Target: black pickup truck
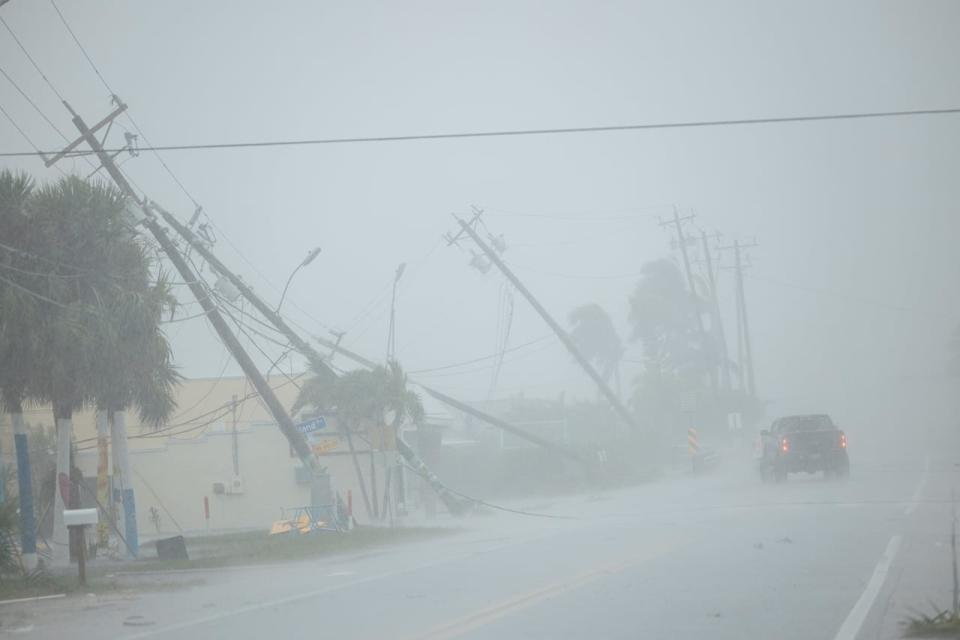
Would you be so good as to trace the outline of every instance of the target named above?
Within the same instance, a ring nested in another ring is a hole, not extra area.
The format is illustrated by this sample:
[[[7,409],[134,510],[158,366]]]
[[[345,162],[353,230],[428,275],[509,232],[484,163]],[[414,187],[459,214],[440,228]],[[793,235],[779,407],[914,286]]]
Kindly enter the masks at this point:
[[[849,475],[849,460],[847,450],[847,441],[845,433],[836,427],[828,415],[822,414],[784,416],[773,422],[770,429],[761,431],[758,452],[758,465],[762,480],[767,482],[772,479],[779,483],[785,481],[788,473],[804,472],[811,473],[823,471],[825,477],[845,477]]]

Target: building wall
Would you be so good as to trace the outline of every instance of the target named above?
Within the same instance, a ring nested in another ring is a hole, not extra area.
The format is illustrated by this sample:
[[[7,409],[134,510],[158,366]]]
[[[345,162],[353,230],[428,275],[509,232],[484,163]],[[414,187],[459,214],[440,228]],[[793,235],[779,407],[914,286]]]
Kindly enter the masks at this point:
[[[177,389],[178,410],[164,426],[141,425],[135,411],[127,413],[130,459],[137,505],[138,526],[142,536],[159,535],[151,517],[151,506],[160,511],[161,534],[193,531],[250,528],[268,529],[283,508],[309,504],[309,486],[296,483],[295,470],[301,465],[269,413],[244,377],[185,380]],[[349,491],[353,493],[354,515],[359,522],[368,522],[355,470],[345,443],[337,436],[335,419],[329,419],[327,428],[309,437],[332,477],[333,488],[345,499]],[[97,461],[95,415],[91,409],[75,413],[73,437],[77,452],[76,463],[86,478],[95,478]],[[299,375],[274,375],[268,381],[283,405],[290,407],[296,398]],[[222,483],[229,489],[233,481],[232,430],[236,416],[242,493],[214,494],[213,483]],[[13,468],[11,424],[8,416],[0,415],[0,460]],[[25,407],[25,420],[33,429],[54,424],[50,406]],[[393,464],[396,454],[376,453],[375,465],[381,499],[386,466]],[[369,489],[370,455],[361,438],[353,439],[361,450],[361,466]],[[204,516],[204,496],[209,500],[209,523]],[[7,487],[15,493],[15,481]],[[232,403],[237,398],[235,417]]]
[[[137,504],[138,525],[142,536],[177,533],[180,529],[190,531],[253,528],[267,529],[281,514],[281,509],[309,505],[309,487],[296,482],[296,469],[301,466],[299,460],[291,455],[288,443],[276,425],[269,423],[244,424],[238,428],[239,467],[242,490],[235,493],[231,490],[233,475],[233,440],[230,428],[225,425],[210,428],[201,436],[188,439],[164,438],[153,447],[132,449],[130,461]],[[352,460],[340,438],[332,434],[324,437],[327,448],[336,443],[320,460],[332,477],[333,489],[346,500],[349,491],[353,493],[355,518],[361,522],[367,522]],[[95,476],[97,460],[95,449],[78,453],[77,464],[86,477]],[[385,466],[391,456],[377,453],[375,457],[381,490]],[[360,454],[366,481],[369,485],[370,451],[364,451]],[[161,523],[159,532],[151,519],[151,506],[159,511]],[[222,483],[228,493],[217,494],[213,483]],[[209,503],[209,521],[205,518],[204,497]]]

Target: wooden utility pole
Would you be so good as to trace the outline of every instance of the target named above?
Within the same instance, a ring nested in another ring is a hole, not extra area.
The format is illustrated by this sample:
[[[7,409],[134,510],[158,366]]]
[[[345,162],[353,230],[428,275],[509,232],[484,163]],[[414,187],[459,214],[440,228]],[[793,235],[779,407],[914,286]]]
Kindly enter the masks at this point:
[[[106,152],[93,133],[127,109],[122,103],[106,118],[91,129],[67,102],[63,103],[72,115],[73,122],[81,134],[81,138],[68,146],[66,150],[46,161],[48,167],[84,141],[95,152],[104,168],[125,195],[138,205],[144,216],[141,222],[156,239],[191,291],[218,335],[254,386],[302,463],[308,469],[316,469],[315,459],[302,433],[297,430],[292,420],[267,382],[230,328],[199,279],[159,222],[146,201],[141,202],[125,177],[116,165],[112,156]]]
[[[261,314],[268,321],[284,335],[296,351],[303,355],[317,372],[333,377],[337,375],[319,352],[295,331],[290,326],[275,308],[269,305],[255,293],[248,284],[224,265],[201,239],[169,212],[155,203],[151,203],[151,209],[156,210],[168,225],[172,228],[218,273],[229,281]],[[451,512],[456,513],[463,511],[462,500],[453,494],[426,466],[408,446],[398,447],[398,451],[411,466],[426,477],[431,486]],[[372,517],[376,510],[370,501],[351,433],[344,427],[344,434],[353,462],[365,507]],[[335,352],[339,353],[368,368],[375,368],[378,364],[340,345],[340,339],[334,342],[314,335],[314,340]]]
[[[719,249],[724,250],[732,250],[734,254],[734,268],[736,280],[736,288],[738,327],[738,334],[741,346],[740,374],[742,385],[747,394],[752,398],[756,398],[756,391],[753,358],[748,315],[744,292],[742,251],[747,248],[756,247],[757,243],[742,244],[737,240],[731,245]]]
[[[294,349],[306,357],[312,366],[320,371],[335,375],[322,356],[305,340],[296,333],[276,310],[261,299],[244,280],[227,268],[196,234],[174,216],[156,203],[151,203],[150,208],[158,212],[165,222],[179,234],[193,249],[197,251],[214,270],[229,281],[257,310],[261,315],[278,329],[287,338]]]
[[[701,235],[705,264],[707,270],[712,302],[713,329],[719,343],[721,360],[721,378],[722,388],[726,391],[730,391],[731,387],[730,374],[730,365],[728,347],[719,302],[714,266],[706,232],[701,230]]]
[[[582,354],[568,334],[554,319],[517,277],[506,265],[494,250],[484,242],[468,222],[456,217],[458,222],[462,229],[491,261],[527,300],[558,337],[577,362],[587,373],[624,423],[634,431],[639,432],[640,428],[632,416],[613,391],[589,362]]]
[[[457,409],[515,435],[560,455],[573,460],[585,466],[589,467],[588,461],[577,452],[560,445],[550,442],[532,434],[525,432],[502,420],[468,405],[438,391],[424,387],[428,394],[447,405]]]
[[[151,208],[157,210],[168,224],[178,233],[219,273],[230,281],[253,306],[285,336],[296,350],[306,357],[313,367],[327,371],[332,375],[336,375],[329,367],[321,354],[293,330],[285,320],[260,298],[246,283],[227,268],[205,244],[187,227],[181,223],[171,214],[155,203],[151,203]],[[369,369],[377,367],[378,363],[342,346],[339,339],[335,341],[318,336],[312,336],[317,343]],[[420,384],[423,389],[445,404],[457,408],[461,403],[424,385]],[[539,445],[539,439],[521,429],[513,427],[515,435]],[[418,469],[423,465],[422,461],[412,462],[413,451],[406,447],[400,453]],[[433,488],[439,492],[443,491],[436,482],[432,482]],[[503,421],[490,422],[481,418],[494,426],[500,426]]]
[[[697,294],[694,279],[691,268],[687,244],[687,236],[683,233],[682,222],[694,218],[693,214],[681,218],[678,211],[674,206],[672,220],[660,221],[660,226],[665,227],[670,225],[674,226],[676,233],[676,240],[680,250],[687,282],[694,308],[696,323],[702,346],[707,347],[707,336],[700,308],[700,300]],[[712,390],[716,394],[717,386],[716,370],[711,366],[708,370]]]

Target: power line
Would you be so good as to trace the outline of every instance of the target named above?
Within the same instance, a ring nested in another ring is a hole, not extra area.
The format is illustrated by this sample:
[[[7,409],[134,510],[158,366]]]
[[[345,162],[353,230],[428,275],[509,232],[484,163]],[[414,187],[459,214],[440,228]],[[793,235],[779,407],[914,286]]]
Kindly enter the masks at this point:
[[[232,409],[233,399],[189,420],[178,424],[171,425],[142,434],[130,436],[129,439],[158,437],[163,434],[174,429],[189,425],[196,421],[221,412],[216,417],[200,425],[195,425],[186,430],[167,435],[176,435],[208,426],[223,417]],[[287,377],[287,380],[271,388],[276,390],[293,383],[305,374],[299,374],[293,378]],[[236,400],[238,404],[246,402],[259,396],[259,392],[253,391]],[[95,441],[97,437],[93,437],[74,441],[78,444]],[[78,450],[85,450],[93,447],[78,448]]]
[[[65,101],[64,97],[57,89],[42,70],[7,22],[1,15],[0,17],[0,21],[5,27],[21,50],[52,91],[54,92],[61,102]]]
[[[464,369],[440,373],[421,373],[415,374],[419,377],[426,377],[432,379],[441,378],[479,373],[489,371],[498,366],[496,362],[471,369]],[[522,358],[525,358],[548,350],[556,346],[556,342],[550,342],[535,349],[529,350],[504,360],[505,363],[512,363]]]
[[[500,356],[501,352],[496,353],[448,365],[430,368],[408,371],[407,373],[411,375],[428,373],[438,371],[456,368],[496,358]],[[543,341],[553,337],[553,334],[548,334],[538,338],[507,349],[502,352],[503,354],[513,352]]]
[[[1,65],[0,72],[17,91],[33,108],[66,142],[71,142],[66,136],[40,108],[33,100],[6,71]],[[36,155],[40,152],[35,152],[27,155]]]
[[[196,206],[201,206],[164,160],[157,150],[153,146],[128,109],[124,114],[147,146],[142,149],[148,149],[152,152],[164,169],[190,201]],[[103,85],[113,97],[117,95],[94,62],[54,0],[50,0],[61,21],[75,43]],[[143,191],[138,186],[138,190]]]
[[[960,113],[960,108],[945,108],[829,114],[818,115],[674,122],[536,129],[480,131],[448,133],[356,137],[255,141],[162,145],[143,147],[140,150],[159,151],[179,151],[324,145],[423,141],[460,139],[601,133],[665,129],[722,127],[788,123],[796,123],[942,115]],[[0,157],[34,156],[37,152],[4,152]],[[91,155],[93,151],[76,151],[66,155],[71,156]],[[105,149],[110,154],[124,149]]]
[[[3,107],[0,103],[0,111],[27,142],[27,143],[35,149],[37,154],[41,154],[39,148]]]
[[[113,97],[115,93],[105,79],[81,43],[54,0],[49,0],[58,15],[61,21],[88,62],[104,86]]]

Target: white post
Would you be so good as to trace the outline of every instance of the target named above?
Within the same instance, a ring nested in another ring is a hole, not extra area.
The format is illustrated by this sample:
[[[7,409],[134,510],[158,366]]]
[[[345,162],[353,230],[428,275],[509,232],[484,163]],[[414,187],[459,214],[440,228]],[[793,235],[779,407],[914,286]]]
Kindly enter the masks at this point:
[[[63,519],[63,512],[69,503],[71,487],[70,476],[70,452],[72,425],[72,418],[56,418],[56,473],[55,494],[53,506],[54,510],[54,522],[51,555],[51,563],[55,566],[65,566],[69,564],[69,535]]]
[[[112,511],[109,481],[109,450],[108,445],[110,433],[110,429],[107,411],[97,410],[96,417],[98,459],[97,474],[97,487],[96,494],[99,505],[105,511],[98,520],[97,529],[97,542],[98,550],[105,553],[109,542],[109,526],[108,519]]]
[[[119,495],[123,511],[124,535],[126,542],[127,551],[135,557],[138,555],[139,547],[133,483],[129,462],[127,435],[124,411],[114,411],[111,428],[115,491],[115,495]]]

